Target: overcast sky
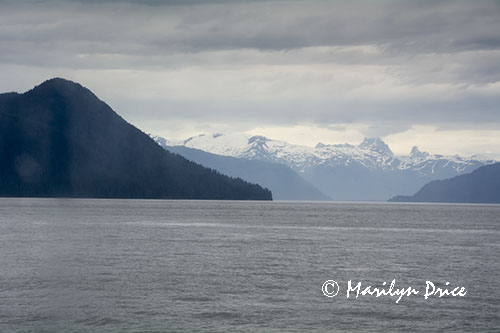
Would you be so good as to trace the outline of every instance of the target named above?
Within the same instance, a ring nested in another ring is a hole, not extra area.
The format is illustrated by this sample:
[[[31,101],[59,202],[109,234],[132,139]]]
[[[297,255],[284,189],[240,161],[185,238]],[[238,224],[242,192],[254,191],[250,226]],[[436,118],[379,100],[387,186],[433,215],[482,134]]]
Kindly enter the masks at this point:
[[[408,153],[413,144],[433,153],[472,155],[478,153],[500,159],[500,1],[320,1],[210,1],[182,0],[159,1],[0,1],[0,91],[25,91],[51,77],[57,76],[77,81],[89,88],[127,120],[143,130],[172,139],[179,139],[202,133],[248,132],[305,145],[324,143],[358,143],[366,136],[383,138],[397,154]]]

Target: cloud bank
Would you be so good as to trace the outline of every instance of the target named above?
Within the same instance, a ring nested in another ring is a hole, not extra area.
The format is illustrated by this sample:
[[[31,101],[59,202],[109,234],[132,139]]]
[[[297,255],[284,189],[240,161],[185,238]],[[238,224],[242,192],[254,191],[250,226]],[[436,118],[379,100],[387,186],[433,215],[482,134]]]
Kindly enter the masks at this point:
[[[184,1],[0,1],[0,91],[25,90],[49,77],[60,76],[79,81],[93,90],[121,114],[144,130],[170,137],[181,137],[208,131],[262,131],[296,143],[360,141],[363,136],[381,136],[402,151],[415,143],[442,153],[488,153],[500,158],[500,148],[494,148],[500,139],[500,1]],[[443,145],[435,145],[436,137]]]

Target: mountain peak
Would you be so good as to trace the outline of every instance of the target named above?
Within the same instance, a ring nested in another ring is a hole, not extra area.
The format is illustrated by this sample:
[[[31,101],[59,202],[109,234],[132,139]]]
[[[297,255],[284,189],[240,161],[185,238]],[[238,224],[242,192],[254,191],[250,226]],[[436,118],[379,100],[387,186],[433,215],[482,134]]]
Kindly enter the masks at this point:
[[[27,94],[34,95],[45,95],[49,94],[52,95],[56,95],[68,97],[83,98],[90,98],[94,99],[99,100],[97,96],[94,94],[87,88],[78,83],[59,77],[54,77],[56,78],[49,79],[36,86],[27,92]]]
[[[55,88],[80,88],[87,89],[78,83],[63,78],[57,77],[46,80],[37,86],[32,89],[35,90],[48,87]]]
[[[49,79],[48,79],[41,83],[40,85],[49,84],[59,83],[60,84],[66,84],[81,85],[73,81],[60,77],[54,77]]]
[[[268,140],[269,139],[264,136],[263,136],[255,135],[257,136],[253,136],[248,139],[248,144],[250,144],[254,143],[260,145],[261,145],[265,144]]]
[[[315,147],[317,149],[319,149],[327,147],[328,146],[320,142],[318,142]]]
[[[413,158],[424,158],[430,155],[426,152],[421,152],[418,148],[417,146],[413,146],[410,153],[410,157]]]
[[[362,142],[358,147],[362,149],[364,149],[379,152],[379,153],[393,155],[393,153],[385,142],[379,138],[365,138]]]

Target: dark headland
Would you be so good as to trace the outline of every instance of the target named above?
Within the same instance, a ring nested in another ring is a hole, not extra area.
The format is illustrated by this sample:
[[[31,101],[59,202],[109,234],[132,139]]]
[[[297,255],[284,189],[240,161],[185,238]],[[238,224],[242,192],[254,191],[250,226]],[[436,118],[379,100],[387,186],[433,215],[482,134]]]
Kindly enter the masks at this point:
[[[123,119],[89,90],[79,84],[59,78],[55,78],[44,82],[26,93],[0,93],[0,197],[55,197],[191,199],[273,200],[271,192],[257,185],[223,175],[213,170],[189,161],[179,155],[165,151],[147,135]]]
[[[417,193],[412,196],[397,196],[389,200],[395,202],[433,202],[456,203],[500,203],[500,163],[496,163],[487,166],[483,166],[468,174],[457,176],[450,179],[433,181],[425,185]]]

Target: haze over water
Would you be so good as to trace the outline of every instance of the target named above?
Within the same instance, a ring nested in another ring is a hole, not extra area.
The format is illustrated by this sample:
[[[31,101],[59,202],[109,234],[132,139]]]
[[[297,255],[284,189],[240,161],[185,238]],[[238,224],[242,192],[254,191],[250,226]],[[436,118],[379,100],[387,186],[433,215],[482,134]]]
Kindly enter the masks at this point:
[[[244,332],[317,331],[321,332],[450,331],[497,332],[500,322],[500,205],[463,205],[201,201],[0,199],[0,332],[129,332],[209,331]],[[367,296],[346,298],[347,281],[380,287],[385,280],[389,284],[394,278],[398,288],[411,286],[420,290],[420,294],[403,298],[396,304],[396,298]],[[442,286],[449,281],[451,287],[463,286],[468,290],[465,297],[423,298],[426,279]],[[336,280],[340,286],[339,294],[331,299],[323,295],[321,287],[326,280]]]

